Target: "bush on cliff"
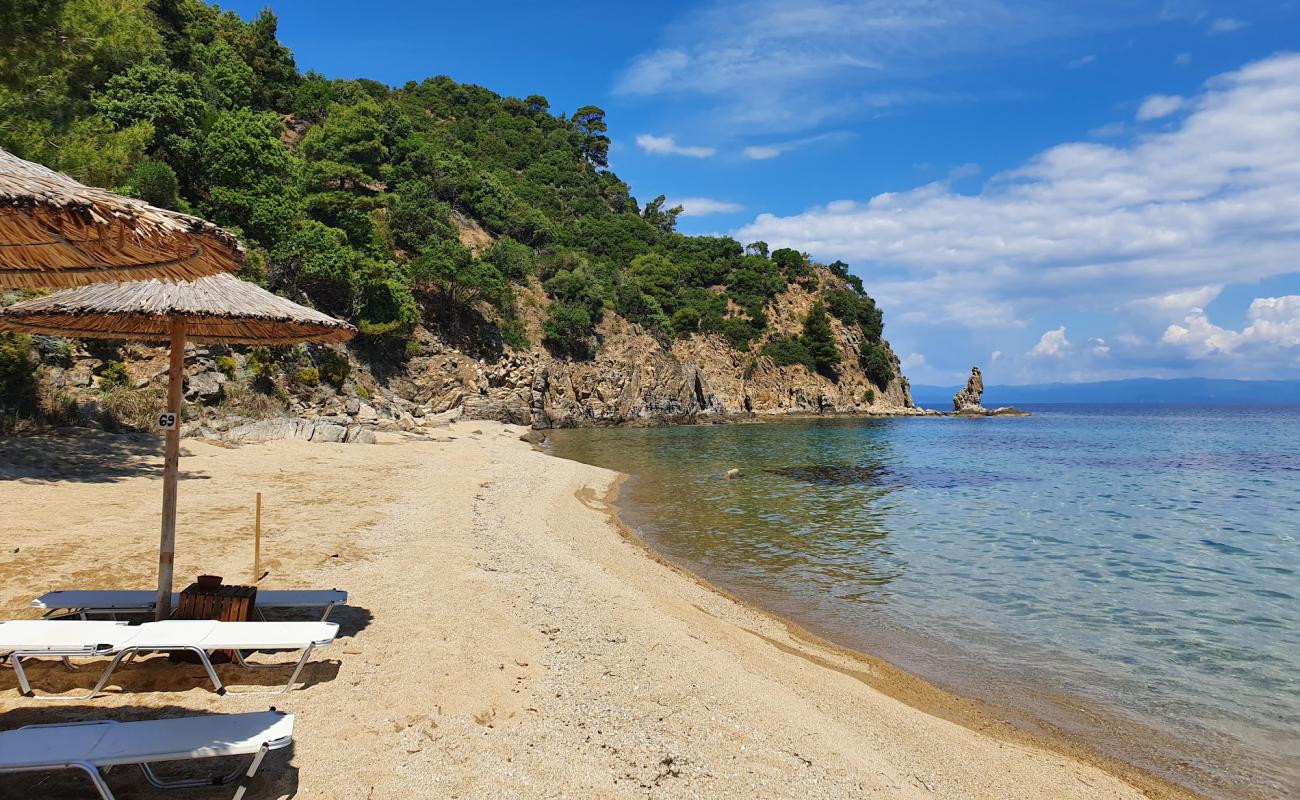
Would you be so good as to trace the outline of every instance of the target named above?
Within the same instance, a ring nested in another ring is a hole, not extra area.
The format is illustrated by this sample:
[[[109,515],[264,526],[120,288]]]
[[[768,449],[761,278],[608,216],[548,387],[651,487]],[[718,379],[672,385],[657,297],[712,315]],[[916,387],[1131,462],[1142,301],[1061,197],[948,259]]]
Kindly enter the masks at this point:
[[[865,340],[859,344],[859,356],[864,372],[872,384],[884,388],[894,377],[893,364],[886,347],[881,343]]]
[[[812,359],[813,365],[816,370],[827,377],[834,378],[841,361],[841,357],[830,321],[824,305],[819,302],[813,305],[805,319],[801,342]]]
[[[790,337],[774,337],[765,344],[761,352],[768,357],[778,366],[800,364],[811,370],[815,369],[815,361],[802,342],[798,338]]]

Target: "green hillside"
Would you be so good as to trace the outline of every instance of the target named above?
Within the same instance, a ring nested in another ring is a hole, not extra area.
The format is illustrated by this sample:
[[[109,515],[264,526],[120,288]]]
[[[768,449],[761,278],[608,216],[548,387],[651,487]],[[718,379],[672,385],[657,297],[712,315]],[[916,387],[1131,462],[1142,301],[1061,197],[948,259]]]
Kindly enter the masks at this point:
[[[765,336],[768,303],[792,282],[816,289],[818,276],[803,254],[722,238],[679,235],[674,230],[680,208],[666,208],[663,196],[641,203],[606,165],[610,142],[603,110],[592,105],[568,111],[551,109],[545,97],[509,98],[441,76],[394,88],[369,80],[332,80],[297,70],[292,53],[276,40],[276,17],[268,9],[251,22],[196,0],[14,0],[0,18],[0,147],[94,185],[111,187],[158,205],[195,213],[240,233],[251,253],[243,277],[356,323],[368,344],[400,355],[417,325],[457,325],[465,318],[498,330],[504,344],[519,349],[542,343],[557,355],[586,359],[600,347],[595,326],[611,310],[667,339],[699,332],[721,332],[737,349]],[[882,316],[843,263],[829,265],[848,288],[825,292],[824,308],[864,332],[863,365],[890,369],[879,344]],[[833,377],[839,359],[819,305],[804,335],[771,341],[766,351],[782,363],[803,363]],[[541,284],[544,342],[531,342],[517,305],[520,287]],[[466,225],[480,225],[493,239],[472,252],[460,239]]]

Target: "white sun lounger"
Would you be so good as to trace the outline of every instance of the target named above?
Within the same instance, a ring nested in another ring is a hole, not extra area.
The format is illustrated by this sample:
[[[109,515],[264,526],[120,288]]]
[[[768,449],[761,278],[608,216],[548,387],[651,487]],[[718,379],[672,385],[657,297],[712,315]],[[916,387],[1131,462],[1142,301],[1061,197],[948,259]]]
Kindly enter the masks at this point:
[[[82,619],[119,614],[152,613],[155,607],[157,594],[150,590],[66,590],[49,592],[32,601],[31,606],[43,611],[45,618],[61,615],[72,614]],[[332,590],[259,590],[256,599],[256,609],[297,609],[324,608],[321,622],[327,619],[335,606],[346,603],[348,596],[346,591]],[[179,594],[173,594],[172,608],[179,606]]]
[[[228,622],[205,620],[166,620],[129,627],[125,622],[70,620],[23,620],[0,622],[0,658],[7,655],[17,675],[22,693],[35,698],[21,661],[26,657],[76,658],[113,656],[111,661],[89,695],[74,697],[41,697],[37,699],[89,699],[98,695],[117,666],[130,654],[154,651],[188,651],[198,656],[218,694],[223,695],[228,691],[216,673],[208,654],[217,650],[229,650],[241,666],[251,668],[283,668],[288,664],[249,664],[240,651],[272,650],[303,651],[286,685],[275,692],[244,690],[239,694],[257,694],[289,692],[315,647],[329,645],[337,635],[338,624],[328,622]]]
[[[165,790],[228,784],[239,781],[233,800],[241,799],[268,751],[288,746],[292,741],[294,715],[272,711],[125,722],[107,721],[35,725],[0,733],[0,773],[8,773],[78,769],[86,774],[104,800],[113,800],[113,794],[99,770],[122,765],[139,765],[148,783]],[[228,756],[250,756],[252,760],[226,775],[199,779],[164,780],[157,776],[150,764],[168,761],[185,761]]]

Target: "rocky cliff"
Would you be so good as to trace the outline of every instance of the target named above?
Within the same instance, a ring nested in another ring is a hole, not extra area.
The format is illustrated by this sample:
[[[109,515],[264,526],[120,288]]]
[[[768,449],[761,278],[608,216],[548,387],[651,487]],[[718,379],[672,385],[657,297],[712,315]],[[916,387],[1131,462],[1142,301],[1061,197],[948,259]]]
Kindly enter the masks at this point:
[[[779,366],[761,352],[761,340],[740,351],[719,334],[699,335],[667,341],[609,312],[599,329],[600,347],[590,361],[556,357],[539,345],[523,351],[488,347],[462,335],[455,347],[435,329],[421,329],[415,353],[400,359],[375,356],[362,344],[330,350],[336,368],[329,374],[310,365],[323,363],[324,350],[287,352],[271,365],[246,348],[190,347],[187,369],[188,431],[218,438],[245,440],[286,431],[299,438],[351,441],[362,435],[358,429],[411,429],[448,412],[542,428],[603,425],[707,422],[747,416],[838,413],[915,414],[909,387],[891,350],[893,377],[885,386],[872,385],[857,357],[860,329],[830,320],[843,363],[833,378],[797,365]],[[48,389],[85,421],[99,419],[110,427],[130,427],[160,406],[165,377],[165,349],[90,342],[63,346],[60,366],[50,362],[41,372]],[[793,284],[771,304],[768,336],[796,335],[819,293]],[[819,269],[820,284],[836,286],[837,277]]]

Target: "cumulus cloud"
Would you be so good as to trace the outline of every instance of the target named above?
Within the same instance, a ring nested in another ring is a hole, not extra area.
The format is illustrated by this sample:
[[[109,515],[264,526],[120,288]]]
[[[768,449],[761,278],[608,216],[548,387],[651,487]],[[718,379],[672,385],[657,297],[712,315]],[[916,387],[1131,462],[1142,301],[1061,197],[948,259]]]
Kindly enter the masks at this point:
[[[1240,331],[1222,328],[1212,323],[1201,308],[1193,308],[1181,323],[1169,325],[1161,339],[1161,343],[1185,349],[1194,356],[1208,356],[1218,354],[1231,354],[1243,348],[1266,350],[1287,350],[1300,347],[1300,294],[1277,297],[1255,298],[1247,312],[1247,325]]]
[[[1059,328],[1045,332],[1029,354],[1036,357],[1049,357],[1058,358],[1063,357],[1072,346],[1071,342],[1066,338],[1066,326],[1060,326]]]
[[[677,155],[696,158],[706,158],[715,155],[717,149],[710,147],[681,145],[677,143],[674,136],[657,136],[649,134],[641,134],[636,137],[636,144],[648,153],[662,155]]]
[[[717,214],[737,212],[743,210],[744,206],[738,203],[702,197],[686,197],[669,200],[665,205],[670,208],[679,205],[683,208],[682,216],[703,216]]]
[[[870,264],[869,289],[897,318],[924,325],[953,324],[971,328],[1015,327],[1057,308],[1108,314],[1137,300],[1189,293],[1291,273],[1300,269],[1300,226],[1294,213],[1300,198],[1300,54],[1280,54],[1210,80],[1202,92],[1185,100],[1184,112],[1173,126],[1121,144],[1068,143],[1046,150],[1021,167],[990,178],[978,194],[961,194],[941,182],[861,200],[838,200],[789,216],[763,214],[733,233],[739,241],[761,240],[807,252],[822,260],[844,259],[860,268]]]
[[[1136,119],[1140,121],[1147,121],[1168,116],[1184,108],[1187,102],[1184,97],[1172,95],[1154,95],[1146,99],[1140,106],[1136,114]]]

